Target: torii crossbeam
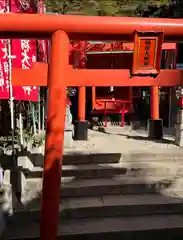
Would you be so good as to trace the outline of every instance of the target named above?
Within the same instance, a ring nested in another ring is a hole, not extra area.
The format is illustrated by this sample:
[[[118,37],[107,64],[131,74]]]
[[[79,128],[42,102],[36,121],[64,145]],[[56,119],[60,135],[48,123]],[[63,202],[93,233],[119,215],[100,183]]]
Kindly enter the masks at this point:
[[[37,67],[45,70],[36,74],[36,66],[31,70],[23,70],[29,72],[24,81],[20,82],[18,79],[14,79],[13,85],[48,85],[49,90],[48,103],[48,111],[45,154],[44,159],[44,169],[42,199],[41,216],[41,227],[40,234],[42,240],[55,240],[57,237],[60,194],[61,170],[63,151],[64,128],[66,97],[66,86],[73,86],[153,86],[157,86],[180,85],[182,82],[182,72],[175,70],[161,70],[159,74],[155,77],[148,76],[145,78],[141,76],[136,76],[130,79],[128,70],[74,70],[69,64],[68,58],[69,46],[69,39],[88,40],[120,40],[134,42],[134,31],[148,32],[146,31],[157,32],[163,32],[165,41],[175,42],[183,39],[183,19],[124,18],[114,17],[95,17],[73,16],[65,16],[37,14],[9,14],[0,14],[0,30],[1,38],[44,39],[51,39],[51,56],[49,68],[48,81],[47,78],[47,70],[48,66],[44,65]],[[157,100],[157,91],[154,91],[154,96]],[[40,80],[36,78],[39,74]]]

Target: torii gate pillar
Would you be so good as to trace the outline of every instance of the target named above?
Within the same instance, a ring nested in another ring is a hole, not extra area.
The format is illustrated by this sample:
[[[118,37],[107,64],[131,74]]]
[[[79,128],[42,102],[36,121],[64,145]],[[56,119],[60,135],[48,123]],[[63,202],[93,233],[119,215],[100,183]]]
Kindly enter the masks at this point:
[[[42,188],[41,216],[40,237],[43,240],[52,240],[57,239],[57,235],[59,214],[60,193],[61,179],[61,172],[63,152],[64,131],[65,121],[66,97],[66,72],[68,67],[69,61],[68,53],[69,51],[69,40],[67,34],[60,30],[53,33],[52,38],[52,43],[50,64],[48,82],[48,111],[47,118],[46,137],[46,141],[44,163],[43,185]]]
[[[150,118],[148,124],[148,130],[149,138],[154,139],[159,139],[159,140],[163,138],[163,123],[162,119],[159,118],[159,87],[157,86],[152,86],[154,87],[150,87]]]

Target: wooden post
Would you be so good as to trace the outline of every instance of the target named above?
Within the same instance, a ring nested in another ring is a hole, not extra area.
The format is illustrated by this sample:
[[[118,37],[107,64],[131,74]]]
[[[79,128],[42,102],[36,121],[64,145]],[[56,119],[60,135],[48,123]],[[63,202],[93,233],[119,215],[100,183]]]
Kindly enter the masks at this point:
[[[44,163],[43,186],[42,192],[41,213],[41,217],[40,236],[41,240],[53,240],[57,239],[58,222],[59,214],[60,194],[61,176],[61,172],[63,152],[64,130],[65,117],[66,103],[66,87],[65,83],[67,79],[65,79],[65,74],[69,60],[68,58],[69,46],[69,41],[68,37],[66,33],[62,31],[56,31],[52,36],[52,41],[51,56],[49,73],[48,84],[49,91],[48,96],[48,111],[47,126],[46,139],[45,152]]]
[[[84,87],[79,87],[78,98],[78,119],[79,121],[83,121],[85,120],[86,108],[86,88]]]
[[[154,86],[150,88],[150,110],[151,118],[152,120],[156,120],[159,119],[159,88],[158,86]]]
[[[94,110],[96,101],[96,87],[92,87],[92,110]]]
[[[130,103],[128,104],[130,104],[129,111],[130,113],[128,122],[129,126],[131,123],[132,125],[134,112],[133,107],[133,91],[132,87],[129,87],[129,99]]]

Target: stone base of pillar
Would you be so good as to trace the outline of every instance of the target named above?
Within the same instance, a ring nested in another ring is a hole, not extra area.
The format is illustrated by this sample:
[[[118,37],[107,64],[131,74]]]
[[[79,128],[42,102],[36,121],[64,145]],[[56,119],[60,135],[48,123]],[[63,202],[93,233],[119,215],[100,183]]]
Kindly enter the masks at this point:
[[[163,137],[163,123],[162,119],[158,119],[154,120],[155,119],[149,119],[148,122],[148,135],[150,139],[161,140]]]
[[[181,147],[183,147],[183,110],[181,109],[179,109],[177,113],[177,117],[175,127],[175,144]]]
[[[73,141],[73,129],[74,127],[72,123],[72,115],[70,110],[70,106],[68,104],[66,107],[66,116],[65,121],[64,136],[64,147],[72,147]]]
[[[183,147],[183,128],[182,124],[176,124],[175,127],[175,144],[181,147]]]
[[[71,124],[70,128],[68,127],[64,129],[64,147],[68,148],[66,147],[72,147],[73,143],[73,127]]]
[[[74,126],[74,140],[77,140],[84,141],[88,140],[88,121],[86,120],[82,120],[84,121],[75,121]]]

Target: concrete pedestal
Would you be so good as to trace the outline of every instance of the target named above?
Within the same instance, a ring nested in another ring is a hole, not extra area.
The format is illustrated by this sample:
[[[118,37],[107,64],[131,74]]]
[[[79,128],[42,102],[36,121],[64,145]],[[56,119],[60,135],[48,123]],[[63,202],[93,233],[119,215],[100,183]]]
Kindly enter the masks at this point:
[[[154,120],[155,119],[149,119],[148,124],[148,135],[150,139],[159,140],[161,140],[163,137],[163,123],[162,119],[158,119]]]
[[[177,116],[175,128],[175,142],[178,146],[183,147],[183,110],[179,110],[177,113]]]
[[[85,121],[75,121],[74,128],[74,140],[79,140],[84,141],[88,140],[88,121],[84,120]]]
[[[73,139],[73,130],[74,128],[72,124],[72,115],[70,111],[70,107],[68,104],[66,107],[66,116],[65,121],[64,136],[64,147],[72,147]]]
[[[73,126],[71,126],[64,129],[64,147],[72,147],[73,141]]]

